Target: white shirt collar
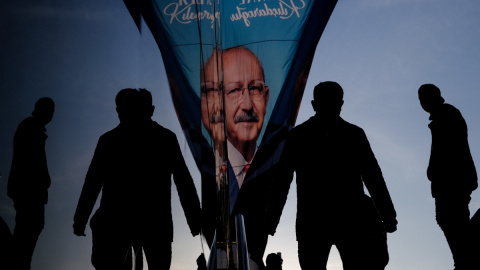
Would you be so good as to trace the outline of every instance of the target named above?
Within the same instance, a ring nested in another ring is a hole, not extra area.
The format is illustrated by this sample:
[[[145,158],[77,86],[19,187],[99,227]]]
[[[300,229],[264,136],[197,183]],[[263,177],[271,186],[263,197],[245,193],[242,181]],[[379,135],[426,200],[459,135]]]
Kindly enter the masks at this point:
[[[227,140],[227,144],[228,158],[234,172],[237,177],[237,181],[240,189],[243,182],[245,176],[244,169],[245,165],[249,164],[249,162],[245,160],[245,159],[241,153]],[[258,148],[259,147],[256,147],[254,157]]]

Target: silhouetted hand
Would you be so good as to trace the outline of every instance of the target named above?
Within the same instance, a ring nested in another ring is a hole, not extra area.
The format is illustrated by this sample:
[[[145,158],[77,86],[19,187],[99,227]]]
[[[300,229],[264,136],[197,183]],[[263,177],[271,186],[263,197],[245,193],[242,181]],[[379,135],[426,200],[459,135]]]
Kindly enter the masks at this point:
[[[195,223],[191,225],[190,228],[192,236],[196,236],[200,234],[201,230],[201,219],[198,219],[197,222],[193,222]]]
[[[77,224],[74,224],[73,226],[74,230],[74,234],[78,236],[86,236],[85,231],[86,226],[81,226]]]
[[[196,236],[200,234],[200,231],[192,231],[192,236]]]
[[[396,218],[390,215],[387,215],[382,217],[384,223],[385,231],[388,233],[392,233],[396,231],[397,230],[397,226],[398,222]]]
[[[272,215],[267,214],[265,217],[264,221],[266,233],[272,236],[276,233],[276,229],[279,222],[279,220],[277,219],[272,218]]]

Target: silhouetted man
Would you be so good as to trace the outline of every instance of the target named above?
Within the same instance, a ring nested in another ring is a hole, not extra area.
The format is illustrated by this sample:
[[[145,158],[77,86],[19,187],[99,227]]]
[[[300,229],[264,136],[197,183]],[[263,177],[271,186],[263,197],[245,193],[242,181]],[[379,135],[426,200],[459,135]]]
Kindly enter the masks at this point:
[[[365,133],[360,127],[347,122],[339,116],[343,102],[343,90],[337,82],[327,81],[318,84],[314,89],[314,98],[312,105],[316,114],[305,122],[295,127],[289,132],[281,158],[278,177],[273,184],[272,198],[268,211],[269,234],[274,235],[287,197],[291,182],[296,174],[297,200],[296,237],[298,244],[298,253],[301,269],[325,269],[332,245],[336,246],[342,259],[344,269],[384,269],[389,260],[385,232],[396,232],[396,213],[381,171]],[[376,210],[371,200],[364,192],[365,184],[376,206]]]
[[[74,235],[85,236],[85,228],[100,191],[102,195],[99,208],[90,220],[93,244],[92,251],[92,263],[97,270],[110,269],[124,269],[127,251],[133,246],[142,246],[149,270],[169,269],[171,262],[173,234],[173,225],[171,205],[171,180],[172,176],[189,226],[193,236],[199,235],[201,227],[201,212],[200,203],[194,183],[184,160],[175,134],[152,120],[153,110],[151,93],[143,89],[138,90],[129,88],[119,91],[115,100],[120,123],[117,127],[101,136],[87,173],[74,218]]]
[[[8,195],[13,201],[16,212],[15,225],[13,233],[12,263],[18,270],[30,269],[31,261],[38,238],[45,225],[45,206],[48,201],[48,189],[51,183],[45,150],[45,145],[47,137],[45,127],[52,119],[55,107],[55,102],[50,98],[44,97],[39,99],[36,103],[31,117],[24,119],[19,125],[15,133],[13,141],[13,158],[8,183]]]
[[[418,90],[418,95],[421,106],[430,116],[431,121],[429,126],[432,136],[431,153],[427,172],[427,176],[431,183],[432,196],[435,200],[436,214],[437,223],[443,231],[453,256],[455,270],[470,269],[469,262],[468,224],[470,219],[469,203],[471,199],[471,193],[478,187],[476,169],[469,149],[467,125],[459,110],[447,103],[441,95],[440,89],[432,84],[424,84]]]

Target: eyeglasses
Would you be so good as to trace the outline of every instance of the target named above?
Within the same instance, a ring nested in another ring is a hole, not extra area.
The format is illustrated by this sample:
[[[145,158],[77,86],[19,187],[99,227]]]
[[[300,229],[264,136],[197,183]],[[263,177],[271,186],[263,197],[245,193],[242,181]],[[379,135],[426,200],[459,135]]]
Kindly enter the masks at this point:
[[[218,100],[220,90],[219,87],[218,83],[209,81],[206,82],[201,84],[201,91],[203,95],[204,93],[206,97],[208,102],[210,103],[216,101],[214,100]]]
[[[225,86],[225,90],[226,98],[230,99],[230,100],[238,102],[242,97],[244,93],[245,89],[248,89],[248,92],[251,99],[255,101],[260,101],[264,98],[265,90],[264,92],[265,87],[265,83],[262,81],[254,80],[249,83],[247,87],[242,87],[241,84],[237,83],[232,83],[228,84]]]
[[[242,87],[241,84],[236,82],[225,85],[225,95],[226,99],[236,102],[239,102],[243,95],[245,90],[248,89],[248,92],[251,99],[255,101],[261,101],[264,97],[266,92],[265,87],[266,88],[264,81],[252,80],[248,85],[248,87]],[[218,83],[210,82],[202,83],[201,88],[202,93],[206,94],[208,102],[214,102],[219,96],[220,91],[220,87]]]

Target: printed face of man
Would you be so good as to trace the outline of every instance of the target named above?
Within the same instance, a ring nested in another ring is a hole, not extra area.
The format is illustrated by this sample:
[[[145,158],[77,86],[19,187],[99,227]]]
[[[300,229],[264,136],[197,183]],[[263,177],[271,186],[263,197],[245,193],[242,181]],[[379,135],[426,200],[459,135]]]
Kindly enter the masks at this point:
[[[229,141],[242,153],[246,156],[246,152],[249,152],[256,148],[256,141],[260,134],[263,124],[269,96],[268,90],[268,86],[265,85],[263,71],[261,65],[255,55],[244,49],[237,48],[228,50],[223,52],[223,68],[225,99],[225,113],[227,128],[227,136]],[[218,124],[215,128],[215,120],[221,120],[219,114],[221,107],[220,100],[218,97],[220,84],[217,82],[221,80],[217,73],[216,61],[210,61],[206,67],[202,85],[202,120],[214,139],[219,133]]]

